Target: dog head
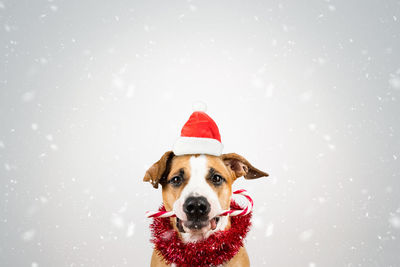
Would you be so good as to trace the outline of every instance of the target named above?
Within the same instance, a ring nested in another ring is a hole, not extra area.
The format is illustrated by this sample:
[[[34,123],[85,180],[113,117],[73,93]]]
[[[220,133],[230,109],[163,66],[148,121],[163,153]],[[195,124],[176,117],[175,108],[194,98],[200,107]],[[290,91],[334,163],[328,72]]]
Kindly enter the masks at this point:
[[[164,154],[161,159],[152,165],[147,171],[143,180],[151,183],[156,189],[161,183],[162,191],[163,203],[167,211],[173,210],[177,217],[171,218],[174,228],[180,232],[185,241],[195,241],[207,237],[212,233],[219,230],[223,230],[229,225],[228,216],[218,217],[221,211],[229,209],[232,192],[232,185],[235,180],[242,176],[247,179],[254,179],[268,175],[268,174],[255,168],[243,157],[235,153],[223,154],[220,156],[215,156],[199,154],[175,156],[173,152],[169,151]]]

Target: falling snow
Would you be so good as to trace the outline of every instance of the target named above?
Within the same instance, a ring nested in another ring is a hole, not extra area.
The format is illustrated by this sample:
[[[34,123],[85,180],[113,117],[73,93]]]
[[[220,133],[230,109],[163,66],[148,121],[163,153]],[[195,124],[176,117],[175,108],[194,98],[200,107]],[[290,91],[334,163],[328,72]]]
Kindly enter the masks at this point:
[[[310,240],[313,235],[314,231],[311,229],[304,231],[300,233],[299,237],[300,241],[305,242]]]
[[[400,229],[400,216],[392,216],[389,218],[389,222],[390,224],[393,228]]]
[[[157,209],[162,201],[162,192],[142,182],[145,171],[171,147],[191,111],[194,102],[207,104],[207,113],[217,121],[226,152],[235,152],[245,157],[253,166],[271,174],[268,178],[250,180],[238,178],[232,189],[246,188],[255,201],[252,225],[245,244],[253,266],[400,266],[400,259],[396,252],[400,250],[400,135],[400,67],[399,4],[395,1],[382,2],[369,0],[357,5],[344,0],[311,2],[306,5],[299,1],[224,2],[190,1],[154,4],[148,1],[78,2],[53,0],[31,2],[0,0],[0,266],[149,266],[151,255],[149,220],[144,217],[145,211]]]
[[[35,237],[36,231],[34,229],[30,229],[32,230],[29,230],[25,232],[21,235],[22,240],[26,242],[33,241],[31,240]]]
[[[31,91],[29,92],[27,92],[22,95],[22,101],[25,102],[30,102],[34,100],[35,98],[35,92]]]
[[[133,236],[134,234],[135,229],[135,225],[132,221],[127,228],[126,237],[128,237],[128,238]]]
[[[274,225],[273,223],[269,223],[266,229],[265,236],[268,237],[272,236],[274,231]]]

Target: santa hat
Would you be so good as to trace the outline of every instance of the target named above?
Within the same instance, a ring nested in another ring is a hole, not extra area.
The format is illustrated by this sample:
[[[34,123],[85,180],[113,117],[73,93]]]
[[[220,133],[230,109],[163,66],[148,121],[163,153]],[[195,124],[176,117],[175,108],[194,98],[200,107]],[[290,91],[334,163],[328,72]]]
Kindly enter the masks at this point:
[[[181,135],[176,141],[173,147],[173,151],[175,155],[196,154],[207,154],[217,156],[221,155],[223,147],[219,130],[214,120],[205,113],[206,109],[205,104],[199,104],[193,109],[195,110],[190,117],[183,127],[181,131]]]

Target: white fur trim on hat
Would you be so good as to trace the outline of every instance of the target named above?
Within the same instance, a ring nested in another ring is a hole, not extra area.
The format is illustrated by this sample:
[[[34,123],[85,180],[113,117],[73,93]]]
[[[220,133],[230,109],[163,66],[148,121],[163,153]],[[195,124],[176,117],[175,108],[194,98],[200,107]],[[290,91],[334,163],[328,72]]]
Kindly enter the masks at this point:
[[[175,155],[196,154],[207,154],[216,156],[220,156],[222,153],[223,145],[218,140],[210,138],[188,137],[184,137],[180,136],[176,141],[173,147],[173,151]]]

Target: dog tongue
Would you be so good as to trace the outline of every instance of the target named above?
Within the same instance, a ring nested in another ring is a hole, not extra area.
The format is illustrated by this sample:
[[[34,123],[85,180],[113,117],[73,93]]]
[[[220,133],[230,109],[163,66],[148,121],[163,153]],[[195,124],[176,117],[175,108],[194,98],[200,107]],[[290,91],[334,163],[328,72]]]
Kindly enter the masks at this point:
[[[211,229],[214,230],[216,229],[217,224],[216,223],[216,219],[214,218],[210,221],[211,225]]]

